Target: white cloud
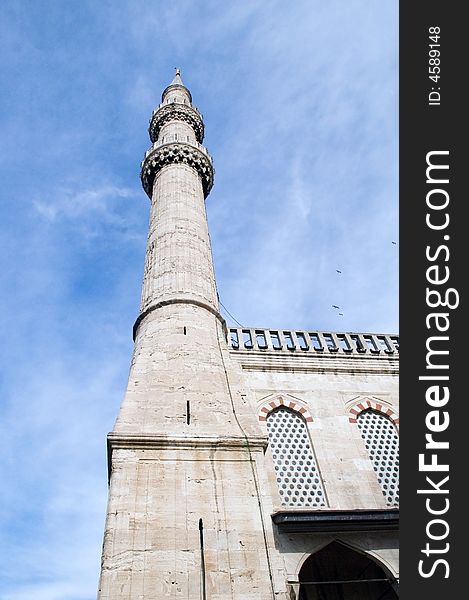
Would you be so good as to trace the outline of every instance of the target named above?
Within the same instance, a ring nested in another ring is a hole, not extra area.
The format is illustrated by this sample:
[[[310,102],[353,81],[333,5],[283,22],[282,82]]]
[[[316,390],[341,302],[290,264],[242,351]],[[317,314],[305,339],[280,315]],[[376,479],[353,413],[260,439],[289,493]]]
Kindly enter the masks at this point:
[[[112,214],[115,219],[115,214],[113,214],[113,203],[119,198],[127,198],[136,196],[135,190],[127,188],[121,188],[107,185],[96,188],[79,191],[63,188],[56,192],[53,198],[48,198],[45,200],[33,200],[33,206],[38,213],[47,220],[52,222],[60,218],[80,218],[84,216],[97,215],[109,219]]]

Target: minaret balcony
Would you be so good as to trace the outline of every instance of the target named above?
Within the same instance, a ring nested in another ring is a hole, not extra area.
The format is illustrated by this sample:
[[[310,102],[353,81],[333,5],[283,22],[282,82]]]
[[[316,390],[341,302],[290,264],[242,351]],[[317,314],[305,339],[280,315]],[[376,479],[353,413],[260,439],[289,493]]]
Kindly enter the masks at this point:
[[[163,103],[159,105],[157,109],[153,112],[150,120],[149,131],[150,138],[152,142],[156,142],[161,128],[168,122],[173,120],[182,121],[188,124],[193,130],[197,141],[202,143],[204,136],[204,126],[202,114],[194,106],[178,102],[172,102],[170,103]]]
[[[160,142],[155,142],[145,154],[144,159],[141,164],[141,179],[143,187],[148,196],[152,198],[153,183],[157,174],[164,166],[172,164],[183,164],[193,168],[198,173],[201,178],[204,196],[207,197],[213,185],[214,177],[214,171],[212,158],[205,147],[201,144],[195,141],[187,139],[189,137],[178,134],[167,134]]]

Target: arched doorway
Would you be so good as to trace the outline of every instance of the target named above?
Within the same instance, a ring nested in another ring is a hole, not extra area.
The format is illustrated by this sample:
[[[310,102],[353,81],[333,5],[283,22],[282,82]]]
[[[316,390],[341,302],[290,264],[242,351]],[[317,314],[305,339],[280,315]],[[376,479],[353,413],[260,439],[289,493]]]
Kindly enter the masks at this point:
[[[332,542],[308,558],[304,563],[299,574],[300,589],[299,594],[299,600],[394,600],[399,598],[393,588],[393,581],[378,564],[367,556],[351,549],[338,542]]]

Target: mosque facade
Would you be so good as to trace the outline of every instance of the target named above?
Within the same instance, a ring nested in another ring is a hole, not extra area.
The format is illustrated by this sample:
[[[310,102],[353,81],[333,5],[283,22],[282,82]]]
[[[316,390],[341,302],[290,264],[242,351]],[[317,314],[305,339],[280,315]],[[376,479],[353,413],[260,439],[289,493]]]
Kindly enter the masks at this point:
[[[108,436],[109,492],[98,599],[103,600],[161,600],[167,598],[194,600],[390,600],[398,597],[398,434],[399,426],[398,391],[399,339],[393,334],[229,327],[220,313],[205,206],[214,181],[213,161],[203,144],[204,120],[178,70],[151,118],[149,132],[152,144],[141,165],[141,183],[151,202],[140,312],[134,327],[134,348],[127,388],[112,432]]]

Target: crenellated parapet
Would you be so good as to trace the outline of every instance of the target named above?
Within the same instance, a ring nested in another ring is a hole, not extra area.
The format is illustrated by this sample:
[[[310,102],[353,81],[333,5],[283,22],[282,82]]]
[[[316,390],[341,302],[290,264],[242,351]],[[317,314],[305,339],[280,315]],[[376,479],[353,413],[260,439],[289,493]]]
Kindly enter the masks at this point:
[[[210,192],[213,185],[214,177],[214,170],[211,158],[206,149],[201,145],[184,141],[174,141],[168,143],[156,144],[147,152],[141,166],[141,179],[143,187],[148,196],[152,199],[153,183],[158,172],[167,165],[176,164],[182,164],[193,168],[199,175],[201,179],[205,199]]]
[[[323,356],[332,355],[344,355],[374,357],[385,356],[398,359],[399,351],[399,336],[391,334],[360,333],[344,332],[331,332],[295,330],[231,327],[230,331],[230,345],[233,350],[240,351],[255,351],[286,352],[291,353],[295,351],[311,355]]]
[[[174,102],[170,104],[162,104],[154,112],[150,121],[149,130],[150,139],[153,143],[157,141],[162,127],[169,122],[173,120],[182,121],[190,125],[194,132],[197,142],[202,143],[204,136],[204,125],[202,117],[197,109],[189,105],[181,103]]]

